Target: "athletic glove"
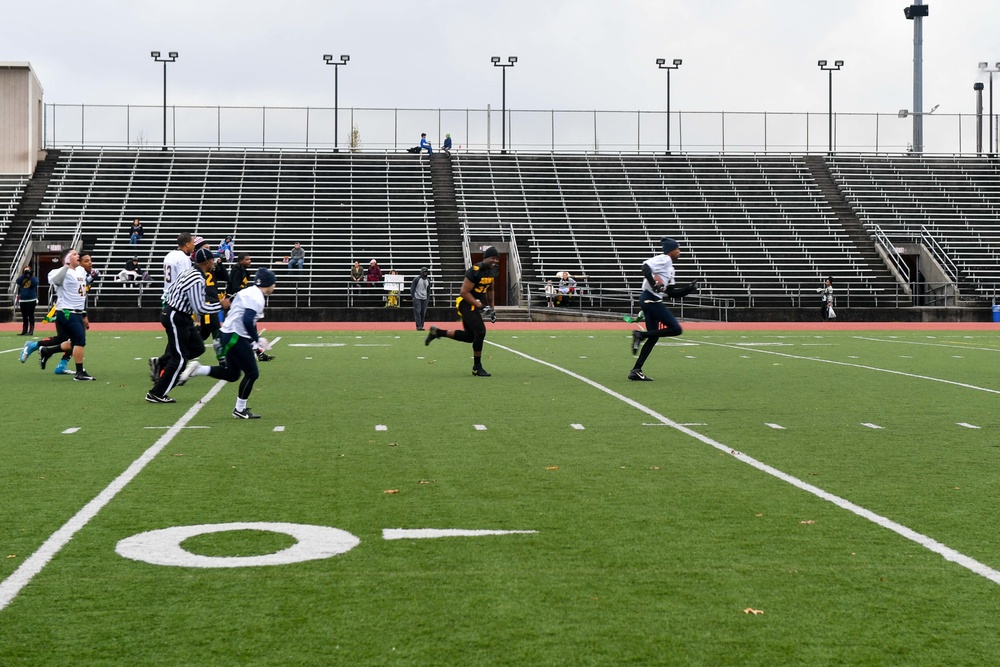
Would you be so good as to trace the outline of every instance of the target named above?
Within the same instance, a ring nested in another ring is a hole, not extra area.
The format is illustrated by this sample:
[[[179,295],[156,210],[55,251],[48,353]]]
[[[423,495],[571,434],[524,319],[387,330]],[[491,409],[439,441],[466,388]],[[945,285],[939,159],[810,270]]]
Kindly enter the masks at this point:
[[[663,283],[655,282],[654,280],[653,285],[654,291],[658,293],[662,293],[666,291],[669,291],[670,287]]]
[[[682,298],[691,294],[697,293],[698,287],[698,281],[694,281],[685,285],[681,286],[672,285],[667,288],[667,294],[672,298]]]
[[[489,315],[490,320],[491,324],[496,322],[496,313],[493,307],[488,305],[484,305],[483,309],[484,313]]]

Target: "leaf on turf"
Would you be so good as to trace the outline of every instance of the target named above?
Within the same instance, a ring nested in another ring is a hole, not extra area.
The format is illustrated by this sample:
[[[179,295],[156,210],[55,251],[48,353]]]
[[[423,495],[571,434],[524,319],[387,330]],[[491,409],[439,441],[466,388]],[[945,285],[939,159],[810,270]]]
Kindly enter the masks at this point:
[[[398,445],[398,443],[388,443],[388,446],[393,447],[397,447]]]
[[[544,469],[547,470],[557,470],[560,468],[557,466],[548,466]]]
[[[398,494],[400,490],[396,489],[388,489],[383,491],[384,494]]]
[[[653,466],[648,469],[652,470],[657,471],[661,469],[659,466]]]
[[[764,610],[759,610],[748,607],[742,611],[746,614],[761,615],[765,613]]]
[[[17,557],[16,554],[10,554],[5,558],[10,559],[12,559]]]
[[[433,480],[419,480],[418,484],[423,485],[428,485],[433,484],[436,482]]]
[[[815,521],[813,520],[804,520],[799,522],[801,523],[799,524],[805,524],[810,525],[815,523]]]

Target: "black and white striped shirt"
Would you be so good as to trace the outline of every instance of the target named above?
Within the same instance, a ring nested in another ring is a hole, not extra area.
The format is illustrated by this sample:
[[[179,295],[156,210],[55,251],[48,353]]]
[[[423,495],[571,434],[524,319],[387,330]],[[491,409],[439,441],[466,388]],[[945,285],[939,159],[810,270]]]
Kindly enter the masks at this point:
[[[166,295],[166,304],[174,310],[188,314],[207,314],[220,311],[222,307],[220,302],[207,303],[205,289],[206,285],[205,276],[198,267],[193,266],[178,279],[174,279],[169,288]]]

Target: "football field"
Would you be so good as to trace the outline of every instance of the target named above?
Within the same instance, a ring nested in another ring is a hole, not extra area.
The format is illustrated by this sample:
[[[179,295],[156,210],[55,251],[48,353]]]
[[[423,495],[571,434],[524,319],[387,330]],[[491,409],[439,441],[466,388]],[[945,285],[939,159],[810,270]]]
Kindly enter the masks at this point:
[[[172,391],[176,405],[147,404],[148,358],[163,350],[163,331],[99,330],[89,332],[86,368],[98,381],[86,384],[39,369],[36,355],[19,364],[20,337],[0,333],[3,410],[0,479],[0,665],[1000,665],[1000,534],[995,516],[1000,500],[1000,338],[991,329],[751,330],[695,327],[657,346],[643,369],[653,382],[627,382],[631,362],[629,328],[490,327],[483,361],[492,378],[471,377],[471,347],[408,330],[303,330],[268,322],[275,360],[264,364],[249,405],[261,420],[233,420],[236,386],[201,376]]]

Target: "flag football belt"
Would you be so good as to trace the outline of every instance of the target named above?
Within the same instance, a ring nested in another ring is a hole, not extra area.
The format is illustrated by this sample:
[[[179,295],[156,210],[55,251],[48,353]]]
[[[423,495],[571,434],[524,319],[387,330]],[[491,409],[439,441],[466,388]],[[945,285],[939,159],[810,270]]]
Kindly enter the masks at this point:
[[[84,317],[88,316],[86,310],[62,309],[64,317],[68,318],[72,314],[78,315]]]

